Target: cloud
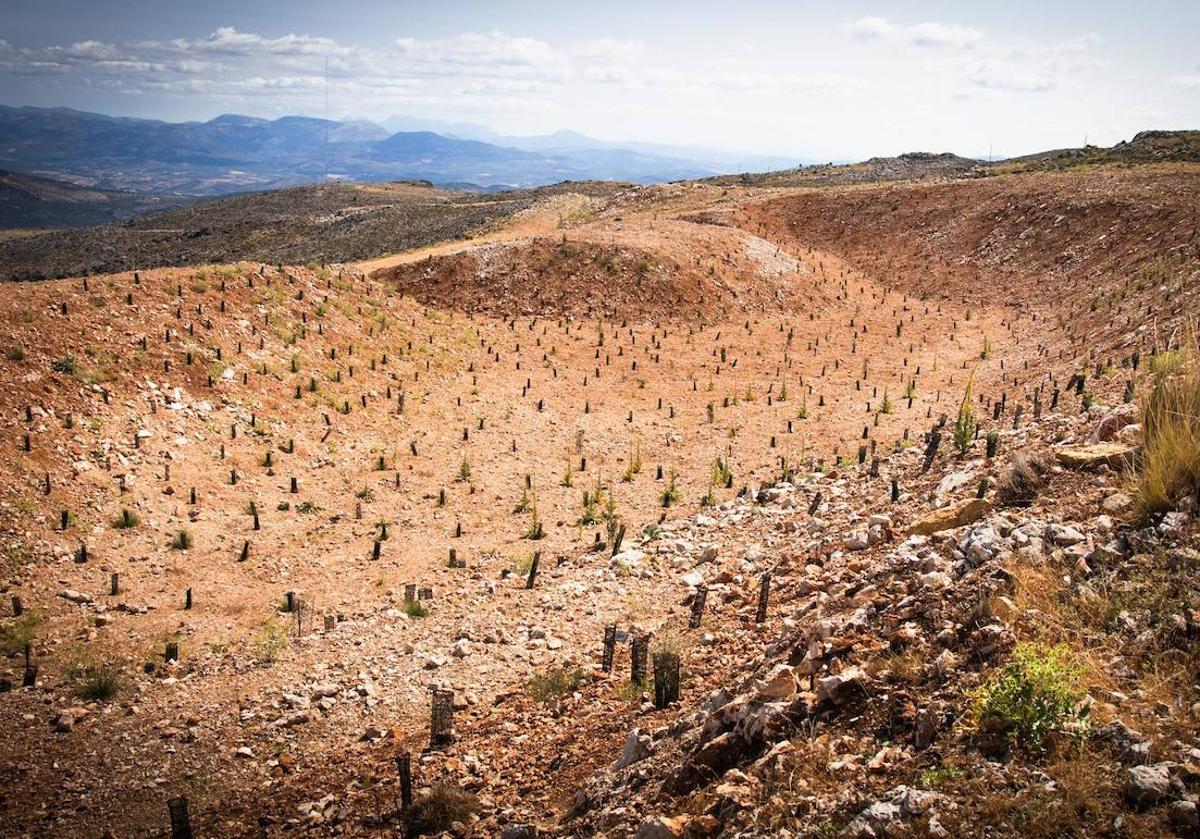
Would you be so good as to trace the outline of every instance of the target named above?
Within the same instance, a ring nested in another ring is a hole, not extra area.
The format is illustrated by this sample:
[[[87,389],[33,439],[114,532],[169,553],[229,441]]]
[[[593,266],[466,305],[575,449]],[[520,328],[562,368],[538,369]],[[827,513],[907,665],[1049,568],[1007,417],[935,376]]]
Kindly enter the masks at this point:
[[[973,47],[983,39],[983,33],[974,27],[938,22],[925,22],[912,25],[897,24],[884,17],[864,17],[847,23],[846,30],[854,37],[863,41],[876,40],[907,44],[914,47],[931,48],[968,49]]]
[[[1173,76],[1168,79],[1168,85],[1174,88],[1185,90],[1200,90],[1200,66],[1197,66],[1196,71],[1192,73],[1181,74]]]
[[[1070,78],[1104,65],[1105,61],[1095,53],[1102,41],[1097,35],[1090,33],[1070,40],[1049,45],[1032,42],[1023,43],[969,60],[960,67],[960,79],[969,87],[981,90],[1033,93],[1049,92],[1060,87]]]

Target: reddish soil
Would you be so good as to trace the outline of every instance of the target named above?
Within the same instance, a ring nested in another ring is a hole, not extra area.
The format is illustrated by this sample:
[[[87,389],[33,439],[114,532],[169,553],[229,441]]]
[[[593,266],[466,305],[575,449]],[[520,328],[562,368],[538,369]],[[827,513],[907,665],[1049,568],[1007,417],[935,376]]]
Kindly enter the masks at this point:
[[[429,682],[451,685],[469,703],[460,715],[473,753],[520,735],[504,721],[531,674],[552,666],[591,665],[607,622],[661,624],[679,596],[678,586],[638,575],[603,584],[609,554],[589,552],[604,526],[580,521],[586,489],[610,493],[631,541],[647,525],[697,511],[719,457],[732,467],[734,488],[712,488],[719,501],[792,467],[857,463],[860,446],[886,451],[915,442],[939,414],[955,412],[972,372],[978,400],[1028,400],[1032,389],[1094,360],[1061,325],[1072,312],[1107,333],[1103,353],[1151,347],[1157,336],[1117,325],[1146,307],[1172,323],[1194,300],[1197,176],[1122,172],[821,192],[761,192],[682,185],[632,190],[557,229],[448,249],[376,272],[241,265],[203,270],[164,270],[30,284],[0,302],[8,358],[0,366],[1,525],[8,565],[2,589],[45,615],[33,647],[39,687],[0,695],[0,835],[151,836],[162,830],[165,798],[186,792],[206,835],[246,835],[261,818],[268,836],[299,820],[295,804],[344,787],[366,753],[377,773],[399,741],[418,745],[427,724]],[[576,728],[530,744],[530,754],[561,760],[558,786],[530,804],[540,819],[560,814],[591,770],[612,761],[628,725],[614,687],[602,681],[575,704]],[[79,705],[72,668],[97,661],[117,664],[123,689],[63,734],[50,724],[61,709]],[[287,696],[327,681],[367,692],[321,710],[289,707]],[[478,640],[497,627],[511,637],[536,626],[563,643],[516,650]],[[685,701],[694,702],[729,669],[699,655]],[[400,612],[406,582],[434,588],[429,617],[415,620]],[[544,580],[531,592],[504,575],[539,550]],[[740,626],[754,594],[749,585],[714,625]],[[310,622],[299,626],[278,608],[288,590],[300,593]],[[534,502],[547,536],[527,540],[532,511],[514,512],[524,497]],[[488,775],[547,771],[517,762],[491,766]],[[180,662],[161,666],[166,642],[180,643]],[[1117,298],[1142,270],[1159,279]],[[461,635],[475,639],[472,655],[449,655]],[[185,551],[169,544],[186,527],[195,543]],[[137,513],[137,527],[115,527],[123,508]],[[12,656],[3,675],[20,683],[21,659]],[[666,510],[661,498],[672,482],[680,497]],[[60,597],[66,589],[86,595],[84,606]],[[468,567],[446,567],[451,549]],[[370,726],[388,739],[359,740]],[[354,782],[367,799],[373,778]]]

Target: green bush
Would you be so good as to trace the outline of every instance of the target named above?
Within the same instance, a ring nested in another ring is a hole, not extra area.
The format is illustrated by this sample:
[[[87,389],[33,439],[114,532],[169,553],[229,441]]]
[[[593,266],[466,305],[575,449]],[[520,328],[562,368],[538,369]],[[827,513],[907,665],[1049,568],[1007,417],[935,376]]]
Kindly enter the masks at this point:
[[[1071,731],[1079,731],[1086,718],[1086,708],[1079,710],[1079,702],[1085,694],[1081,686],[1082,667],[1077,657],[1064,645],[1049,647],[1023,643],[1017,647],[1010,661],[992,676],[974,695],[973,713],[976,730],[983,742],[996,750],[1017,747],[1029,752],[1043,751],[1052,736]]]
[[[10,623],[0,626],[0,655],[6,656],[14,656],[22,653],[27,645],[32,645],[43,620],[41,612],[31,609]]]
[[[403,608],[406,615],[416,618],[422,618],[428,616],[428,609],[418,600],[410,600],[405,602]]]
[[[427,794],[417,799],[413,804],[407,815],[409,835],[417,836],[441,833],[448,830],[454,822],[466,823],[479,807],[478,801],[474,796],[458,788],[443,784],[435,784]]]
[[[528,693],[535,701],[544,703],[570,694],[577,690],[584,678],[584,671],[577,667],[572,669],[562,668],[551,668],[542,672],[536,672],[532,675],[528,684]]]
[[[188,550],[194,545],[194,538],[190,530],[186,528],[182,528],[176,532],[172,540],[171,545],[172,549],[179,550]]]
[[[282,629],[274,620],[268,620],[262,626],[254,641],[254,649],[256,658],[262,663],[269,664],[275,662],[280,654],[289,644],[286,630]]]
[[[52,369],[56,372],[62,373],[70,375],[76,373],[76,363],[73,356],[66,356],[57,360],[52,363]]]

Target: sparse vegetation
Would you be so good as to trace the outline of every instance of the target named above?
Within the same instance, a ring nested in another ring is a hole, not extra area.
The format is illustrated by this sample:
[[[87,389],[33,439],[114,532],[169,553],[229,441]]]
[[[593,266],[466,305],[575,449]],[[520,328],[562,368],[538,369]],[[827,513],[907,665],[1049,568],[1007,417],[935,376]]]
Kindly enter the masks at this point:
[[[408,835],[419,836],[438,834],[448,830],[456,822],[467,823],[472,815],[479,809],[478,801],[474,796],[458,788],[442,784],[435,784],[428,793],[417,798],[406,816]]]
[[[1200,343],[1193,335],[1187,349],[1158,355],[1150,365],[1154,377],[1151,386],[1144,389],[1140,407],[1143,433],[1143,446],[1134,483],[1139,510],[1144,518],[1170,511],[1182,497],[1200,492]]]
[[[974,696],[973,721],[977,735],[989,747],[1013,747],[1034,753],[1043,751],[1053,736],[1070,732],[1078,734],[1087,715],[1086,706],[1079,707],[1084,694],[1081,687],[1082,667],[1077,657],[1065,646],[1048,647],[1023,643],[1016,648],[1010,661],[993,674]]]
[[[121,689],[122,685],[120,670],[113,664],[89,662],[74,666],[68,676],[74,685],[75,694],[80,698],[87,701],[102,702],[107,701],[115,697]]]
[[[545,703],[565,697],[578,689],[584,678],[584,670],[577,668],[552,668],[534,673],[531,677],[527,689],[531,698],[538,702]]]

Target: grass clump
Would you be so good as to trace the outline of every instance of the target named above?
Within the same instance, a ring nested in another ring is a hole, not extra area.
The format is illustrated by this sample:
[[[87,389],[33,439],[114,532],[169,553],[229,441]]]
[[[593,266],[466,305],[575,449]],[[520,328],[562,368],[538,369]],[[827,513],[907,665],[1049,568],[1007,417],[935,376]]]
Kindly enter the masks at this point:
[[[1181,498],[1200,492],[1200,349],[1197,338],[1193,337],[1189,349],[1155,355],[1158,362],[1150,365],[1155,372],[1152,386],[1144,389],[1140,407],[1143,432],[1143,444],[1134,485],[1139,510],[1144,520],[1172,510]]]
[[[73,356],[65,356],[53,362],[51,366],[54,371],[72,376],[76,371],[76,362]]]
[[[424,618],[429,614],[428,609],[418,600],[409,600],[404,602],[403,610],[408,617],[417,618]]]
[[[584,673],[581,668],[551,668],[542,672],[535,672],[531,677],[527,687],[528,692],[531,698],[538,702],[545,703],[564,697],[576,691],[583,681]]]
[[[1023,453],[1015,456],[1009,466],[999,474],[996,489],[996,500],[1001,506],[1028,507],[1035,501],[1044,482],[1045,465],[1036,457]]]
[[[137,514],[138,513],[123,507],[120,513],[114,522],[114,527],[118,529],[130,529],[135,527],[141,522]]]
[[[450,829],[451,825],[456,822],[466,823],[479,808],[478,800],[472,795],[458,788],[444,784],[435,784],[427,794],[415,800],[407,815],[408,835],[417,836],[439,834]]]
[[[120,670],[113,665],[107,664],[85,663],[74,668],[70,674],[70,678],[73,683],[76,695],[81,699],[88,701],[106,701],[115,697],[121,688]]]
[[[194,537],[189,529],[182,528],[174,534],[170,547],[175,550],[189,550],[194,544]]]
[[[1087,709],[1078,705],[1085,694],[1081,684],[1083,669],[1077,657],[1064,644],[1050,647],[1034,644],[1022,644],[1017,647],[1010,661],[975,692],[972,712],[977,734],[987,750],[1003,752],[1013,747],[1032,753],[1043,752],[1052,737],[1069,732],[1078,732],[1086,721]]]

